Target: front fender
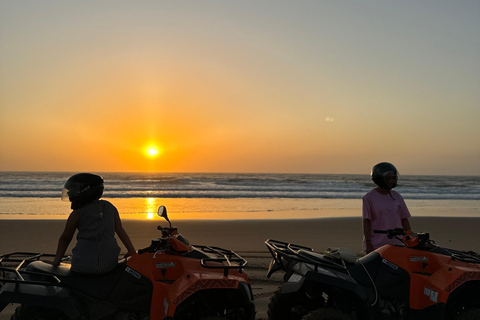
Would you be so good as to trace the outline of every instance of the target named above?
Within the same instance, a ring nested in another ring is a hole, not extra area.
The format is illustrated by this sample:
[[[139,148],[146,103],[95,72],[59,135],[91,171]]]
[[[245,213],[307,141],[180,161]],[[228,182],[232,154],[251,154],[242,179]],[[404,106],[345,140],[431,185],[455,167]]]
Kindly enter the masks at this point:
[[[193,283],[178,295],[173,301],[174,305],[179,305],[182,301],[196,292],[201,290],[212,289],[237,289],[240,281],[233,279],[199,279]]]

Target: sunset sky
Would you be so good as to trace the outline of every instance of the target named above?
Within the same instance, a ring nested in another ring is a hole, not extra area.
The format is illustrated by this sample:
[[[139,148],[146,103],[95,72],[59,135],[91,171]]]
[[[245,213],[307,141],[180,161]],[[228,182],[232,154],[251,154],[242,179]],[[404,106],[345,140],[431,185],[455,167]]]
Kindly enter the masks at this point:
[[[0,0],[0,171],[77,171],[242,172],[283,173],[369,173],[372,166],[379,161],[392,161],[403,174],[480,175],[480,0],[325,1],[162,1],[21,1]]]

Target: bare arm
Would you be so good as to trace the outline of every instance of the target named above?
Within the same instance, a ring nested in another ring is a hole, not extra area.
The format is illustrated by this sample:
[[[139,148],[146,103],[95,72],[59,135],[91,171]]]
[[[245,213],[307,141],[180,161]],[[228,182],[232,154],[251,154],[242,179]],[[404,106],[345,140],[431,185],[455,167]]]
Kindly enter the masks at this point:
[[[62,234],[59,239],[55,258],[52,264],[55,266],[59,265],[72,239],[77,227],[78,223],[78,212],[74,210],[70,215],[66,223],[65,228]]]
[[[118,212],[115,212],[115,231],[118,236],[126,248],[127,249],[127,253],[125,254],[125,258],[131,255],[136,252],[136,251],[128,235],[122,225]]]
[[[366,243],[366,253],[370,253],[370,252],[374,251],[374,249],[371,242],[371,236],[372,232],[371,227],[371,220],[368,219],[364,219],[363,222],[363,230]]]
[[[401,220],[402,226],[403,227],[405,231],[411,230],[411,228],[408,218],[405,218]]]

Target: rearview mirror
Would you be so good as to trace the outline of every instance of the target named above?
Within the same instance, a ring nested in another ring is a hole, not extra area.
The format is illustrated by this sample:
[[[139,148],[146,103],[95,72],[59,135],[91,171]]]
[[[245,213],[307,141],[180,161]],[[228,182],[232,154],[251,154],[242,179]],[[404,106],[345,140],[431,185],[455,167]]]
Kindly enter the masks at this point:
[[[159,217],[163,217],[164,218],[168,221],[169,221],[167,213],[167,211],[166,207],[162,205],[163,206],[159,206],[157,214]]]
[[[171,223],[169,219],[167,214],[167,210],[165,206],[161,205],[163,206],[159,206],[157,213],[157,214],[159,217],[163,217],[169,223],[171,229]]]

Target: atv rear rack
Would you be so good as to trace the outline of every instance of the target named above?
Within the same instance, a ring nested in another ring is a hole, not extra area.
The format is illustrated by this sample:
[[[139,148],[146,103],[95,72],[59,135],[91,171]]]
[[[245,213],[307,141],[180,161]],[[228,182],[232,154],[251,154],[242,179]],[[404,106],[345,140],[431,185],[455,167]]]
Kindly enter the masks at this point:
[[[339,263],[331,258],[327,258],[322,255],[315,252],[312,248],[281,241],[271,239],[267,239],[265,243],[271,254],[276,263],[277,263],[281,266],[285,265],[280,261],[284,258],[288,260],[293,260],[313,264],[317,269],[319,266],[323,266],[345,272],[346,267],[343,263]]]
[[[214,269],[224,269],[224,276],[228,276],[229,269],[238,269],[241,273],[243,268],[247,265],[247,261],[235,252],[231,250],[221,248],[212,246],[204,246],[194,245],[194,247],[199,249],[207,254],[213,254],[219,256],[219,258],[205,258],[201,259],[201,266],[205,268]]]
[[[16,290],[22,284],[47,285],[47,286],[58,285],[61,281],[54,275],[29,271],[25,270],[29,263],[36,261],[42,261],[42,258],[48,258],[52,259],[56,256],[53,254],[49,254],[26,252],[15,252],[1,255],[0,256],[0,284],[9,283],[16,283]],[[69,257],[65,257],[62,261],[69,259]]]

